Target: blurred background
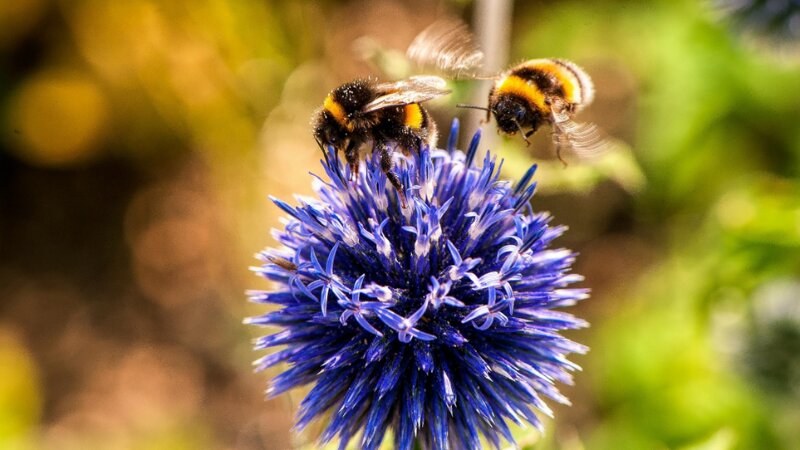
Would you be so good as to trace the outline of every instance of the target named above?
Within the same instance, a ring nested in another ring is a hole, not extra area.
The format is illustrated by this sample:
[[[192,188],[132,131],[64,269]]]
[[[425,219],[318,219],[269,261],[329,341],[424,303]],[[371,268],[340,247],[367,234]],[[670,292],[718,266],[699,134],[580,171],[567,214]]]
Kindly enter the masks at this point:
[[[0,449],[275,449],[313,447],[312,437],[291,434],[292,415],[301,391],[265,402],[262,392],[269,374],[252,374],[250,340],[261,332],[241,324],[242,318],[261,311],[246,302],[245,289],[269,287],[248,270],[255,252],[273,243],[268,230],[278,224],[278,211],[266,198],[310,193],[309,171],[318,171],[319,151],[310,134],[309,117],[330,89],[352,78],[371,74],[389,78],[405,70],[399,56],[418,31],[436,19],[449,16],[475,21],[472,1],[147,0],[11,0],[0,5]],[[618,141],[618,149],[599,160],[562,169],[543,135],[529,149],[518,139],[495,139],[490,145],[507,159],[506,177],[517,177],[535,160],[541,163],[535,209],[550,211],[571,230],[557,243],[580,251],[576,272],[586,275],[594,297],[570,311],[592,322],[592,327],[569,335],[593,350],[573,359],[585,368],[565,390],[574,406],[558,408],[544,435],[520,432],[520,443],[530,449],[800,449],[800,58],[795,41],[800,35],[800,15],[789,1],[606,0],[592,1],[517,1],[506,24],[511,62],[542,56],[566,57],[585,67],[595,80],[598,99],[581,117],[599,124]],[[443,130],[480,82],[458,82],[452,99],[430,105]]]

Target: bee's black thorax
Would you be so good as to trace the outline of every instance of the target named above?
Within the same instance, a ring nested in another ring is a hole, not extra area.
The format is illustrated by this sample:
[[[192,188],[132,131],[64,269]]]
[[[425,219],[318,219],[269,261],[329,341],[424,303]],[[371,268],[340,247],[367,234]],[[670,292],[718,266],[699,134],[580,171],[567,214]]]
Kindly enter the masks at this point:
[[[345,83],[334,90],[331,94],[333,98],[344,110],[347,115],[352,115],[358,113],[366,105],[378,96],[371,81],[364,79],[358,79],[351,82]]]

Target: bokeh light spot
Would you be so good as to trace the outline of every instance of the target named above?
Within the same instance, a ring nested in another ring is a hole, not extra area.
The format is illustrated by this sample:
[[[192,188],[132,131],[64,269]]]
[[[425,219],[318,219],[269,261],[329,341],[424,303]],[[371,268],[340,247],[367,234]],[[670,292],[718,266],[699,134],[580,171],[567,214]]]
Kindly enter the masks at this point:
[[[104,132],[107,122],[108,108],[106,98],[97,85],[85,76],[72,72],[54,72],[42,73],[28,81],[17,91],[15,100],[11,102],[9,117],[16,136],[14,147],[20,157],[35,165],[56,166],[67,165],[87,160],[94,156],[99,148],[97,144]]]
[[[0,328],[0,444],[22,438],[34,428],[39,420],[41,401],[37,377],[37,368],[32,357],[13,332],[8,329]]]

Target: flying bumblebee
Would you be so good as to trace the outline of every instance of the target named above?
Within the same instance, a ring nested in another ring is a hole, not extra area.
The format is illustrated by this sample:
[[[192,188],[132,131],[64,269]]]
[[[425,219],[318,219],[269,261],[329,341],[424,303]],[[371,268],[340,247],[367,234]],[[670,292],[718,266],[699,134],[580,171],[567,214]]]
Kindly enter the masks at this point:
[[[437,136],[436,125],[420,103],[449,93],[444,79],[436,76],[416,76],[396,82],[380,83],[371,79],[359,79],[344,84],[331,91],[324,100],[323,105],[313,116],[312,121],[315,138],[321,146],[332,146],[338,151],[342,151],[349,166],[353,179],[357,176],[359,165],[359,151],[364,144],[371,142],[373,151],[379,151],[381,168],[392,185],[397,191],[404,208],[406,204],[405,197],[399,177],[392,170],[392,142],[405,153],[419,151],[423,145],[434,146]]]
[[[575,122],[574,116],[591,103],[594,97],[593,83],[586,71],[570,61],[549,58],[525,61],[493,77],[494,83],[488,98],[488,106],[458,105],[462,107],[485,110],[487,122],[494,116],[499,132],[510,135],[520,132],[529,146],[528,138],[544,124],[552,126],[557,157],[566,164],[561,155],[562,148],[570,147],[578,156],[588,156],[604,149],[608,142],[595,124]],[[407,51],[407,57],[423,66],[431,66],[457,77],[481,78],[474,73],[482,64],[483,54],[478,50],[466,25],[459,22],[446,21],[434,23],[418,35]]]

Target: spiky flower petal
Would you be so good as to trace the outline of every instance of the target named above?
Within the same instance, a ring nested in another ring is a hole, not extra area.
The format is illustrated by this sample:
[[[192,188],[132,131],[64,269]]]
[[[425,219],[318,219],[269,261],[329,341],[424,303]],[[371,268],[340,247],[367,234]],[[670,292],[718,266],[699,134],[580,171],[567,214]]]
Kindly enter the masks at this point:
[[[533,213],[529,204],[536,185],[531,183],[535,165],[516,186],[499,179],[500,167],[488,153],[481,168],[474,165],[480,135],[476,133],[466,154],[454,149],[459,123],[454,122],[447,150],[424,150],[399,162],[396,169],[412,201],[403,209],[396,193],[387,185],[377,160],[368,160],[352,184],[349,171],[332,150],[325,154],[324,166],[329,182],[315,177],[316,199],[298,198],[299,206],[272,199],[289,217],[284,228],[273,233],[283,248],[263,251],[257,272],[277,284],[276,291],[251,293],[252,301],[277,305],[278,309],[246,321],[278,330],[257,340],[255,348],[284,347],[256,361],[259,370],[286,362],[289,368],[273,379],[267,392],[273,396],[299,386],[313,385],[298,409],[297,426],[301,429],[323,414],[330,418],[320,440],[326,442],[337,437],[343,447],[360,432],[362,449],[377,449],[388,426],[394,429],[395,448],[411,449],[416,441],[423,449],[479,448],[481,435],[497,448],[502,438],[514,442],[507,421],[542,426],[534,410],[551,414],[542,397],[565,403],[554,383],[571,383],[570,371],[579,368],[565,358],[568,353],[585,353],[586,348],[561,336],[558,331],[586,326],[585,322],[559,310],[589,296],[587,290],[567,287],[582,278],[569,272],[575,256],[567,249],[550,249],[550,245],[566,228],[551,225],[548,213]]]

